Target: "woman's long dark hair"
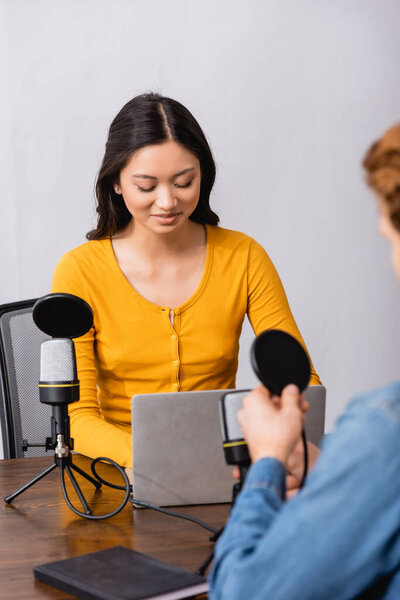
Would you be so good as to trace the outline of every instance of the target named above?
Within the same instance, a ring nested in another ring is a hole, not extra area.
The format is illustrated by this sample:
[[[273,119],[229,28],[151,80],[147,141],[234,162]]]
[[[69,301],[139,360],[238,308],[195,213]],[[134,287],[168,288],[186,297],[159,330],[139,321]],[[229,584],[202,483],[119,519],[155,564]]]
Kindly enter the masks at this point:
[[[197,223],[204,224],[217,225],[219,218],[209,207],[209,197],[215,180],[216,168],[210,148],[203,132],[192,114],[181,103],[153,92],[135,97],[124,106],[111,123],[105,153],[96,184],[97,208],[98,217],[96,229],[89,232],[86,236],[88,240],[96,240],[111,236],[126,226],[132,217],[121,195],[115,192],[114,185],[119,179],[120,172],[126,165],[134,152],[143,147],[173,140],[181,144],[199,159],[201,171],[201,183],[199,200],[196,208],[189,218]]]

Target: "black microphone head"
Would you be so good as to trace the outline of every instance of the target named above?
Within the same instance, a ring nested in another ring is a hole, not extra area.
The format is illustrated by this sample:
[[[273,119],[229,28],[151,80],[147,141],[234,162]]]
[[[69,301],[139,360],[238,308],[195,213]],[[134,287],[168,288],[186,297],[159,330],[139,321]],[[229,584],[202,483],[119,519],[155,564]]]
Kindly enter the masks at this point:
[[[280,330],[266,330],[256,337],[252,345],[251,352],[251,363],[256,375],[266,388],[275,395],[280,396],[284,387],[289,384],[296,384],[301,393],[308,385],[311,374],[311,369],[309,360],[306,352],[299,342],[289,334]]]
[[[56,338],[74,338],[82,336],[89,331],[93,324],[93,313],[89,304],[77,296],[65,293],[53,293],[42,297],[37,300],[33,308],[33,319],[38,328],[45,333]]]

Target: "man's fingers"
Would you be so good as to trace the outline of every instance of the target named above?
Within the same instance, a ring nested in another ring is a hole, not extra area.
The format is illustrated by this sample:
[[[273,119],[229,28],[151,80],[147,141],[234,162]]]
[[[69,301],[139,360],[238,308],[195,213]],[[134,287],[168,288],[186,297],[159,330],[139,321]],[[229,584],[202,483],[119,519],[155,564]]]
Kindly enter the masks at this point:
[[[280,396],[272,395],[270,398],[271,402],[273,403],[275,407],[279,409],[281,406],[281,398]]]
[[[301,396],[299,390],[297,386],[293,384],[289,384],[283,389],[281,397],[282,407],[287,407],[294,406],[300,408],[300,404]]]
[[[236,420],[238,421],[239,425],[243,427],[244,423],[244,411],[242,407],[236,414]]]
[[[293,488],[289,490],[287,490],[286,495],[286,499],[289,500],[295,496],[296,496],[299,491],[299,490],[298,486],[297,488]]]
[[[295,476],[291,474],[288,474],[286,477],[286,489],[288,490],[296,488],[298,489],[300,484],[300,480]]]
[[[300,405],[300,407],[303,413],[306,413],[308,411],[309,407],[309,402],[304,399],[302,399]]]

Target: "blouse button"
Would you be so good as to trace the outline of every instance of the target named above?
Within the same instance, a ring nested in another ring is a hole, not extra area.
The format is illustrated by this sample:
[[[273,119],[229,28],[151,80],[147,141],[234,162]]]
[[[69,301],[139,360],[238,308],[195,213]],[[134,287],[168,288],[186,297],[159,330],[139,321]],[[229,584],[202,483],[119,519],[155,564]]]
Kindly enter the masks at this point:
[[[177,337],[174,333],[171,337],[172,342],[173,341],[176,341],[177,339]]]
[[[174,366],[179,366],[179,361],[178,360],[174,360],[173,363]]]

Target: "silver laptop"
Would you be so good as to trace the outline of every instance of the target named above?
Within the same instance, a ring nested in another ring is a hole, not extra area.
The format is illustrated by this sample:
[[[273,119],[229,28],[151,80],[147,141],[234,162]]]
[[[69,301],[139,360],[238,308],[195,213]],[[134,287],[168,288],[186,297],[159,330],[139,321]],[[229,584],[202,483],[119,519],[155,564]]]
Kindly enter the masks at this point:
[[[232,488],[235,482],[232,473],[233,467],[226,465],[223,451],[219,412],[219,398],[230,390],[146,394],[132,396],[133,474],[133,494],[134,498],[163,506],[172,506],[230,502],[232,498]],[[324,386],[309,386],[305,393],[310,406],[306,416],[305,428],[308,439],[318,445],[323,437],[324,431],[326,390]]]

